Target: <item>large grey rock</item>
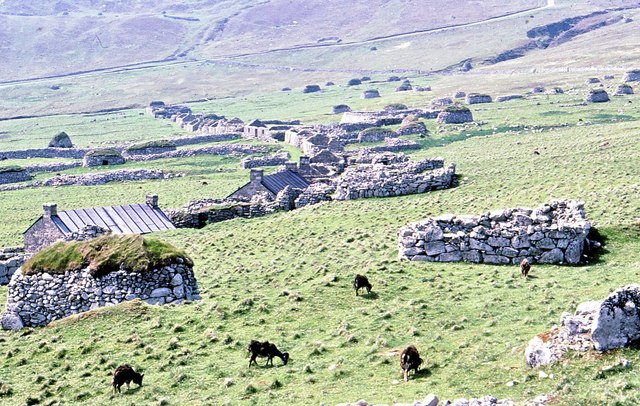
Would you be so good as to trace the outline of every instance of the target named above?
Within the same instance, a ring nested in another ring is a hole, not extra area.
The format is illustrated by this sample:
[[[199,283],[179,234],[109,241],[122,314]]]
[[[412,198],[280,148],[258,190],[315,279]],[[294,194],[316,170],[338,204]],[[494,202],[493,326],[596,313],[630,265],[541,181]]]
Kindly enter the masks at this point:
[[[600,351],[608,350],[629,345],[634,341],[640,338],[640,285],[631,285],[618,290],[613,293],[603,301],[592,325],[592,340],[595,348]]]
[[[539,262],[543,264],[547,264],[562,263],[564,259],[564,256],[563,251],[557,248],[552,249],[552,250],[545,252],[540,256],[539,261]]]
[[[525,357],[527,364],[531,367],[538,367],[536,366],[551,364],[559,359],[550,344],[545,342],[538,336],[537,336],[530,340],[526,349],[525,350]]]
[[[2,317],[0,320],[0,325],[2,329],[9,330],[18,330],[24,328],[24,324],[19,314],[12,312],[5,311],[2,315]]]

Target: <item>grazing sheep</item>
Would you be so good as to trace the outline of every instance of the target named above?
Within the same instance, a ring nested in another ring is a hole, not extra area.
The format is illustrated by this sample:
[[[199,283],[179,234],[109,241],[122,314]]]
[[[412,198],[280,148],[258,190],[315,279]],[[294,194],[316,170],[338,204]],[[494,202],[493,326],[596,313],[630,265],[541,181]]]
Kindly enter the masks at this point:
[[[267,366],[270,362],[273,366],[273,357],[277,356],[283,361],[283,365],[286,365],[289,359],[289,354],[286,352],[282,353],[277,349],[276,345],[272,344],[267,341],[261,342],[252,339],[248,347],[248,351],[252,353],[251,354],[249,365],[250,367],[253,362],[257,365],[256,357],[267,357],[267,363],[264,365]]]
[[[116,391],[121,394],[121,386],[126,383],[128,391],[131,380],[132,381],[142,387],[142,382],[144,375],[139,373],[135,372],[132,367],[127,364],[123,364],[116,368],[113,374],[113,378],[112,383],[114,394]]]
[[[529,262],[527,258],[525,258],[521,261],[520,265],[521,275],[527,278],[531,267]]]
[[[400,357],[400,365],[403,372],[405,382],[407,382],[409,375],[409,371],[413,369],[414,371],[414,376],[417,372],[419,367],[423,361],[420,357],[418,351],[415,346],[411,345],[403,350]]]
[[[372,286],[369,282],[367,278],[365,276],[357,274],[354,279],[353,284],[353,286],[356,292],[356,296],[358,296],[359,290],[359,289],[364,288],[367,290],[367,294],[371,293]]]

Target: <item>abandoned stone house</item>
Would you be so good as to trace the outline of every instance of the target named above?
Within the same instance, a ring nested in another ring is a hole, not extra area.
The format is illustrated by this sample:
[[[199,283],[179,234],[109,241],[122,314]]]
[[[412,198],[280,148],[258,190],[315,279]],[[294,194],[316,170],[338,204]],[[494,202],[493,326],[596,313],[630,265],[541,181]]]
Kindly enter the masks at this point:
[[[48,203],[43,205],[43,215],[34,222],[24,233],[24,244],[26,252],[36,252],[58,241],[77,239],[88,239],[82,235],[88,231],[95,236],[102,233],[111,232],[117,234],[143,234],[176,228],[158,206],[158,195],[148,195],[144,204],[136,204],[58,211],[56,203]]]
[[[265,176],[263,170],[251,169],[249,182],[227,197],[229,199],[249,199],[258,194],[265,194],[271,198],[275,198],[277,194],[288,186],[295,189],[306,189],[310,183],[299,173],[296,163],[285,163],[286,169],[282,171],[269,175]]]
[[[245,125],[244,129],[244,133],[245,137],[261,139],[270,136],[269,131],[266,125],[259,120],[255,119]]]

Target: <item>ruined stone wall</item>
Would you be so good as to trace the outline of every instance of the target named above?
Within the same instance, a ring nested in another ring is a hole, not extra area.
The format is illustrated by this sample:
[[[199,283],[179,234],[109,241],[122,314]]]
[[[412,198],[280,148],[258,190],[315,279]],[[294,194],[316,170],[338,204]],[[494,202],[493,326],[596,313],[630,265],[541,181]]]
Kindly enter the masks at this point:
[[[180,262],[159,269],[141,273],[122,271],[112,272],[104,276],[95,278],[85,269],[52,275],[47,273],[26,276],[19,273],[14,274],[8,286],[7,303],[5,312],[2,316],[2,328],[15,328],[43,326],[55,320],[92,309],[139,298],[151,304],[179,303],[185,300],[194,300],[199,299],[197,283],[192,268]]]
[[[260,157],[250,157],[244,158],[241,162],[241,167],[244,169],[248,169],[267,166],[276,166],[285,164],[289,160],[289,153],[285,151],[281,153]]]
[[[82,162],[78,161],[74,162],[57,162],[51,163],[35,164],[24,166],[24,169],[30,173],[47,172],[55,172],[62,171],[82,166]]]
[[[86,153],[92,149],[86,148],[42,148],[40,149],[32,149],[9,151],[0,151],[0,160],[5,159],[17,159],[40,158],[65,158],[82,159]]]
[[[139,155],[129,157],[129,160],[136,161],[144,161],[168,158],[177,158],[204,155],[224,155],[239,156],[267,152],[267,148],[264,146],[258,146],[242,144],[224,144],[220,145],[208,146],[203,147],[186,149],[181,149],[164,153],[151,155]]]
[[[445,215],[410,224],[402,228],[399,233],[399,258],[417,261],[450,262],[462,261],[478,263],[505,264],[517,264],[525,257],[532,263],[576,264],[582,261],[583,247],[591,225],[586,219],[582,203],[574,201],[556,201],[541,206],[536,209],[516,208],[486,213],[479,216],[465,216]]]
[[[228,141],[238,139],[241,137],[239,133],[223,132],[219,133],[200,135],[185,137],[178,137],[170,139],[171,142],[177,146],[194,145],[194,144],[214,142]]]
[[[386,165],[382,164],[358,165],[349,167],[335,180],[336,192],[335,200],[346,200],[362,198],[398,196],[419,193],[451,187],[455,180],[455,165],[451,164],[446,168],[442,168],[444,159],[425,159],[425,160]]]
[[[0,172],[0,185],[5,184],[15,183],[27,181],[31,180],[31,175],[25,170],[20,171]]]

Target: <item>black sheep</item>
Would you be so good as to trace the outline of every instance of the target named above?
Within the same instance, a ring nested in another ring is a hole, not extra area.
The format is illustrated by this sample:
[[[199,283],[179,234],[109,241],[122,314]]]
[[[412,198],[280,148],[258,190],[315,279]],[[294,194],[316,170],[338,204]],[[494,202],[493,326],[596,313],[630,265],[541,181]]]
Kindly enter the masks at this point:
[[[277,356],[283,361],[283,365],[286,365],[289,359],[289,354],[286,352],[283,353],[279,351],[275,345],[267,341],[261,342],[252,339],[248,347],[248,351],[252,353],[251,354],[249,365],[250,367],[253,362],[257,365],[256,357],[268,357],[266,365],[273,364],[273,358]]]
[[[414,370],[414,376],[417,372],[419,367],[423,361],[420,356],[415,346],[411,345],[403,350],[400,357],[400,364],[403,371],[404,379],[406,383],[408,380],[410,370]]]
[[[354,279],[353,284],[353,286],[356,292],[356,296],[358,296],[359,290],[359,289],[364,288],[367,290],[367,294],[371,293],[372,286],[369,282],[367,278],[365,276],[357,274]]]
[[[142,387],[142,382],[144,375],[139,373],[135,372],[132,367],[127,364],[123,364],[116,368],[113,374],[113,379],[112,384],[114,394],[117,390],[120,394],[121,390],[121,386],[126,383],[128,390],[131,381],[132,381]]]

